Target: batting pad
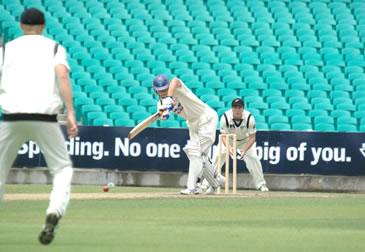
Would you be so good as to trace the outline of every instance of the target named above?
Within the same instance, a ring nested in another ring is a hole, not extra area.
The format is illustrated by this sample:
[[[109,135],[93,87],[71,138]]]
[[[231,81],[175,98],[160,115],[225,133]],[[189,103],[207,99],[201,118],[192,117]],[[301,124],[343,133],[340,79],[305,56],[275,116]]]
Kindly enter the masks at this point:
[[[203,175],[210,185],[216,188],[216,187],[220,186],[219,182],[218,181],[218,174],[217,170],[215,170],[213,165],[212,165],[211,161],[208,156],[204,155],[202,156],[203,164]]]

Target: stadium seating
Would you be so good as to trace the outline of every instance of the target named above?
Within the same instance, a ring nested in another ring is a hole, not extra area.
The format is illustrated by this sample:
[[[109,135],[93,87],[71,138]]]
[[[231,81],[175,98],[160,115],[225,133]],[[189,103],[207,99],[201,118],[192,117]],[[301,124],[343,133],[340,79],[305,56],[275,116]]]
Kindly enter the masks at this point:
[[[22,34],[18,24],[20,13],[27,7],[36,7],[45,12],[47,23],[45,35],[61,43],[67,50],[70,64],[77,120],[87,125],[133,126],[156,110],[156,101],[151,86],[154,75],[164,72],[169,78],[178,77],[197,95],[220,114],[229,108],[233,98],[242,97],[246,102],[246,108],[257,117],[257,128],[264,130],[300,130],[365,132],[365,59],[363,54],[365,38],[364,26],[365,18],[361,11],[365,9],[364,1],[294,1],[280,0],[274,1],[238,0],[156,1],[146,0],[126,1],[122,0],[58,1],[45,0],[41,1],[6,1],[0,7],[0,31],[5,33],[5,41],[14,39]],[[152,126],[169,127],[186,127],[186,123],[173,115],[167,122],[156,122]]]

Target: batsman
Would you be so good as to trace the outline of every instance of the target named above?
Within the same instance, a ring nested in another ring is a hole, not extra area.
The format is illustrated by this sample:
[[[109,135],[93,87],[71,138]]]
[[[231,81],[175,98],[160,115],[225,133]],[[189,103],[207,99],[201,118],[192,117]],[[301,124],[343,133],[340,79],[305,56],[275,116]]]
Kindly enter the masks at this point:
[[[201,188],[196,183],[203,177],[207,180],[212,187],[217,188],[225,183],[225,178],[218,174],[217,170],[213,168],[212,163],[207,154],[215,140],[218,120],[218,116],[216,112],[196,96],[192,92],[180,79],[175,78],[170,82],[167,76],[160,74],[155,77],[153,81],[153,90],[159,94],[159,100],[157,106],[161,113],[160,120],[167,120],[172,112],[184,118],[187,122],[190,138],[183,149],[189,160],[189,169],[187,183],[187,188],[179,193],[186,195],[201,194]]]

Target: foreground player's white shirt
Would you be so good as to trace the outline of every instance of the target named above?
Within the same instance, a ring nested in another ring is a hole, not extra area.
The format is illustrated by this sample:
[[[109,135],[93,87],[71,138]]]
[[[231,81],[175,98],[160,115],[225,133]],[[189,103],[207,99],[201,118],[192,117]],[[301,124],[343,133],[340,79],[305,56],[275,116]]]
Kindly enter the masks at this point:
[[[256,133],[255,119],[254,118],[251,114],[251,113],[245,110],[243,111],[241,120],[233,120],[233,115],[232,110],[228,110],[221,116],[220,123],[220,132],[223,133],[236,134],[237,140],[239,141],[243,140],[248,139],[249,135],[252,134]]]
[[[175,89],[173,98],[176,102],[181,104],[183,107],[182,111],[178,114],[183,118],[188,121],[193,121],[193,120],[201,118],[201,116],[208,112],[213,112],[215,111],[206,104],[199,99],[196,95],[192,93],[190,89],[187,88],[185,84],[181,81],[182,86]]]
[[[65,50],[62,46],[58,46],[57,53],[58,54],[54,55],[55,42],[41,35],[24,35],[6,44],[5,51],[5,59],[2,63],[2,50],[1,53],[0,62],[2,66],[2,77],[0,85],[0,106],[3,112],[8,114],[13,113],[29,113],[52,114],[57,114],[59,109],[62,107],[62,103],[56,82],[55,67],[58,63],[64,65],[69,69],[69,66],[66,60],[66,54]]]

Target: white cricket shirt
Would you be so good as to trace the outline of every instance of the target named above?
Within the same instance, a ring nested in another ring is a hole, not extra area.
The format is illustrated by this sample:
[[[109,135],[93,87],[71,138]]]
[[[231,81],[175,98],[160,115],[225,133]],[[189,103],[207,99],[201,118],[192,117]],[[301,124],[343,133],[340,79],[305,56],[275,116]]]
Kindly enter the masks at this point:
[[[201,118],[201,116],[205,113],[215,113],[215,111],[206,104],[203,102],[194,94],[192,92],[189,88],[187,88],[185,84],[180,80],[182,85],[180,86],[182,87],[177,87],[174,91],[173,99],[177,102],[180,103],[183,107],[183,109],[179,115],[188,121],[193,121],[193,120]]]
[[[69,66],[66,60],[66,53],[64,48],[60,45],[58,46],[56,56],[54,52],[56,42],[41,35],[24,35],[6,44],[4,62],[2,62],[3,57],[1,49],[0,54],[0,68],[2,75],[0,86],[0,105],[4,114],[21,113],[57,114],[62,105],[62,101],[59,94],[58,86],[56,82],[55,66],[59,64],[65,65],[69,70]]]
[[[244,140],[248,138],[250,134],[252,134],[256,133],[255,119],[254,118],[251,114],[251,113],[245,110],[243,111],[241,120],[233,120],[233,115],[232,110],[228,110],[221,116],[220,121],[220,132],[223,133],[236,134],[236,137],[238,141],[240,140]]]

